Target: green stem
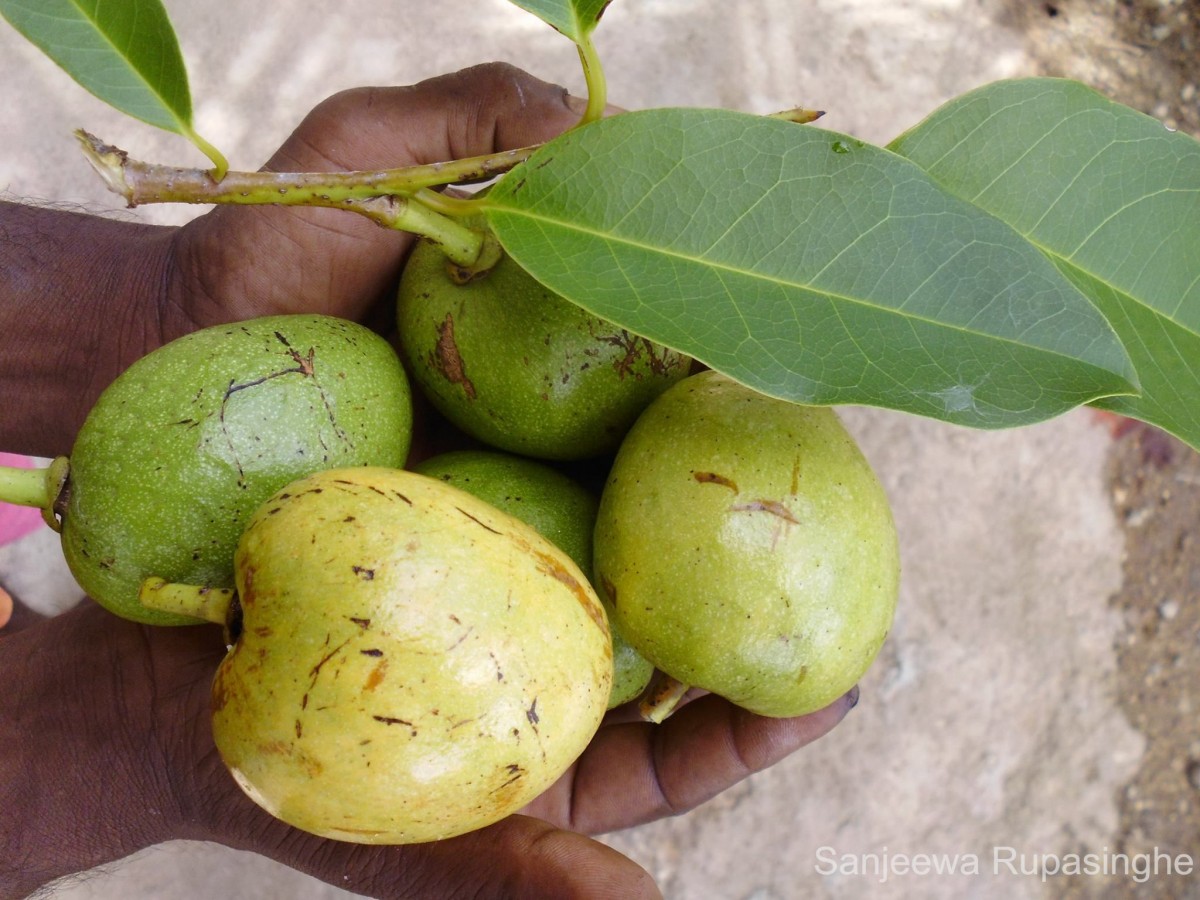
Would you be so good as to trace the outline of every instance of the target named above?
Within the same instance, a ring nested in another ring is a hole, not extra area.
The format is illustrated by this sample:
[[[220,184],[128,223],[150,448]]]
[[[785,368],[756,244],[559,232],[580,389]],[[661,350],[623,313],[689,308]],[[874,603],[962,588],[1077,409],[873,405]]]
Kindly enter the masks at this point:
[[[216,182],[221,182],[228,170],[228,162],[224,155],[193,129],[187,128],[183,134],[214,163],[214,167],[211,171],[211,177]]]
[[[232,589],[172,583],[157,577],[151,577],[144,580],[139,591],[139,602],[149,608],[199,619],[226,626],[230,607],[236,595]]]
[[[403,169],[380,172],[317,173],[227,172],[219,183],[208,170],[177,168],[144,163],[129,157],[123,150],[104,144],[82,130],[77,136],[88,159],[110,189],[124,197],[131,207],[144,203],[172,202],[248,205],[302,205],[344,209],[364,216],[384,227],[416,233],[440,245],[447,257],[459,266],[475,266],[485,245],[484,235],[438,211],[454,209],[457,216],[467,214],[466,201],[443,198],[423,186],[421,182],[441,183],[438,179],[468,172],[473,175],[489,168],[497,157],[477,157],[465,168],[449,163],[436,167],[424,167],[410,180]],[[504,154],[514,165],[518,154]],[[397,186],[402,182],[408,185],[402,190]]]
[[[25,468],[0,466],[0,502],[43,509],[49,508],[56,498],[50,494],[51,488],[48,477],[49,468]]]
[[[577,45],[578,50],[583,69],[587,91],[587,105],[577,127],[599,120],[603,117],[607,106],[607,85],[602,63],[589,33],[582,36]]]
[[[340,205],[348,201],[390,196],[409,196],[424,188],[485,179],[508,171],[531,155],[537,146],[446,162],[378,171],[313,172],[225,171],[218,181],[209,169],[172,167],[144,162],[82,130],[75,132],[86,158],[104,180],[109,189],[125,198],[130,206],[167,202],[219,204]]]

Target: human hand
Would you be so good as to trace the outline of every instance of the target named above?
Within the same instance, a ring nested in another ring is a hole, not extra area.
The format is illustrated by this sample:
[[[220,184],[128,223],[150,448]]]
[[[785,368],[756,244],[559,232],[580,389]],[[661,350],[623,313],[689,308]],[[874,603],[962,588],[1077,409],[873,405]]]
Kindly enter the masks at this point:
[[[178,228],[159,227],[0,201],[0,335],[0,391],[10,402],[0,426],[0,447],[45,457],[64,454],[98,395],[124,368],[161,344],[201,327],[270,314],[323,313],[361,321],[383,330],[394,315],[394,288],[413,236],[383,228],[356,214],[334,209],[255,206],[219,207]],[[561,89],[504,64],[487,64],[406,87],[356,89],[339,93],[316,106],[267,164],[269,170],[314,171],[395,168],[485,154],[545,142],[575,123],[584,105]]]
[[[828,731],[852,704],[847,698],[802,720],[763,720],[714,697],[697,698],[660,727],[611,716],[577,764],[524,812],[475,833],[435,844],[390,848],[321,841],[274,820],[241,794],[216,753],[209,724],[208,685],[224,650],[212,627],[155,629],[124,622],[89,603],[65,615],[1,633],[0,682],[14,689],[0,693],[0,746],[18,748],[23,758],[0,777],[0,804],[17,833],[0,832],[0,896],[22,896],[56,876],[108,862],[169,838],[198,838],[260,853],[344,888],[379,896],[655,897],[655,887],[639,866],[584,835],[626,827],[690,808]],[[105,283],[76,258],[33,267],[44,290],[24,307],[0,305],[0,331],[11,325],[0,377],[41,386],[19,394],[0,438],[29,438],[19,450],[45,455],[63,452],[95,396],[119,370],[160,343],[199,327],[256,315],[316,311],[373,322],[372,309],[392,310],[390,293],[412,239],[338,210],[222,207],[179,229],[159,229],[76,216],[65,229],[24,208],[0,223],[0,263],[7,247],[23,251],[87,247],[87,259],[116,260],[128,281]],[[578,106],[560,90],[507,67],[487,65],[408,88],[349,91],[319,105],[268,164],[275,170],[394,167],[486,153],[547,140],[575,122]],[[0,264],[0,296],[18,296],[4,290],[5,266]]]
[[[828,732],[853,704],[853,692],[824,710],[798,719],[763,719],[711,695],[691,701],[660,726],[630,721],[619,712],[609,719],[571,770],[524,811],[479,831],[444,841],[396,848],[326,841],[296,830],[265,813],[242,794],[217,755],[210,728],[209,687],[225,648],[218,629],[208,625],[158,629],[121,620],[89,601],[70,611],[0,638],[0,740],[0,745],[21,755],[0,779],[0,797],[10,829],[0,842],[0,897],[21,897],[55,877],[119,859],[153,844],[176,838],[210,841],[262,854],[334,885],[373,897],[634,898],[659,896],[648,874],[623,855],[587,837],[685,811]]]

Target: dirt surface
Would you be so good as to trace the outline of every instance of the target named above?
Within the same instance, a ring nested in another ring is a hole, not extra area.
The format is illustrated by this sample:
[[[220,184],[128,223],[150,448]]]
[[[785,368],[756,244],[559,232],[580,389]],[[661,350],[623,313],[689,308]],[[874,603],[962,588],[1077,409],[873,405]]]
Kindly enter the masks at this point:
[[[1196,0],[1018,0],[1008,0],[1006,13],[1000,19],[1027,34],[1030,55],[1043,74],[1080,79],[1121,102],[1159,118],[1168,126],[1200,135],[1200,2]]]
[[[1156,430],[1143,425],[1113,420],[1114,443],[1108,464],[1112,503],[1125,532],[1124,585],[1110,603],[1123,616],[1124,628],[1117,645],[1119,705],[1148,743],[1138,771],[1119,796],[1120,830],[1109,850],[1127,853],[1195,853],[1200,844],[1200,559],[1200,454]],[[1200,136],[1200,2],[1193,0],[1062,0],[1057,2],[1015,1],[1008,12],[1013,23],[1028,34],[1032,56],[1042,73],[1082,79],[1117,100],[1163,120],[1166,125]],[[1109,898],[1128,897],[1129,881],[1078,877],[1067,881],[1061,896]],[[1160,877],[1138,885],[1138,897],[1200,897],[1200,883]],[[1080,852],[1103,852],[1103,847],[1079,847]]]
[[[1108,463],[1113,505],[1127,536],[1123,588],[1111,601],[1126,623],[1117,650],[1119,703],[1132,724],[1144,734],[1147,742],[1140,768],[1119,797],[1120,829],[1115,849],[1131,854],[1142,853],[1194,854],[1200,845],[1200,706],[1200,557],[1200,455],[1181,443],[1147,426],[1122,423]],[[1139,897],[1200,897],[1200,883],[1160,877],[1139,886]],[[1067,896],[1115,898],[1127,896],[1128,881],[1109,883],[1081,879]]]

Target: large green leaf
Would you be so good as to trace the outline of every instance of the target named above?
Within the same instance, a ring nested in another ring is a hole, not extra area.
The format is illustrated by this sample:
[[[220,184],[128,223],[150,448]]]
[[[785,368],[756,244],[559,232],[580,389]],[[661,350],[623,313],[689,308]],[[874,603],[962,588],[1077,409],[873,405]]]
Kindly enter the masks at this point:
[[[612,0],[511,0],[515,5],[532,13],[578,44],[595,29],[605,9]]]
[[[615,116],[560,136],[503,179],[486,198],[487,217],[507,251],[538,280],[589,310],[643,336],[673,346],[765,393],[802,402],[882,405],[972,426],[1003,427],[1041,420],[1092,398],[1131,391],[1135,376],[1119,340],[1102,316],[1045,257],[1006,224],[948,193],[910,161],[843,135],[756,116],[718,110],[664,109]]]
[[[193,131],[192,108],[186,72],[175,32],[160,0],[120,0],[111,3],[100,0],[0,0],[0,14],[85,88],[116,109],[155,126],[185,136],[212,158],[223,172],[224,161],[217,152]]]
[[[944,187],[1004,220],[1038,247],[1104,312],[1126,345],[1141,379],[1142,395],[1104,398],[1097,405],[1159,425],[1200,449],[1200,141],[1168,130],[1158,121],[1112,101],[1076,82],[1042,78],[998,82],[957,98],[891,144],[891,148],[916,162]]]

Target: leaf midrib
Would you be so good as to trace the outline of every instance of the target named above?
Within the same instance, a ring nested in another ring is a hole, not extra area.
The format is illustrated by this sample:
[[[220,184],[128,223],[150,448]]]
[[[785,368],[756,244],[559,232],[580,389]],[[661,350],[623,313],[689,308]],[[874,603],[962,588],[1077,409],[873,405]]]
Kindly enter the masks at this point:
[[[523,217],[533,222],[548,224],[607,242],[616,243],[740,276],[754,278],[819,294],[844,303],[899,316],[909,320],[1026,349],[1036,350],[1049,356],[1065,359],[1111,375],[1132,387],[1137,387],[1118,373],[1099,365],[1062,352],[1039,346],[1020,342],[1015,339],[974,330],[952,323],[940,321],[895,308],[882,306],[863,298],[858,298],[816,287],[811,284],[775,278],[724,263],[717,262],[637,241],[553,218],[493,202],[491,208],[511,215]],[[1124,349],[1118,335],[1109,324],[1109,330],[1117,344]],[[1094,309],[1094,305],[1080,291],[1071,288]]]

